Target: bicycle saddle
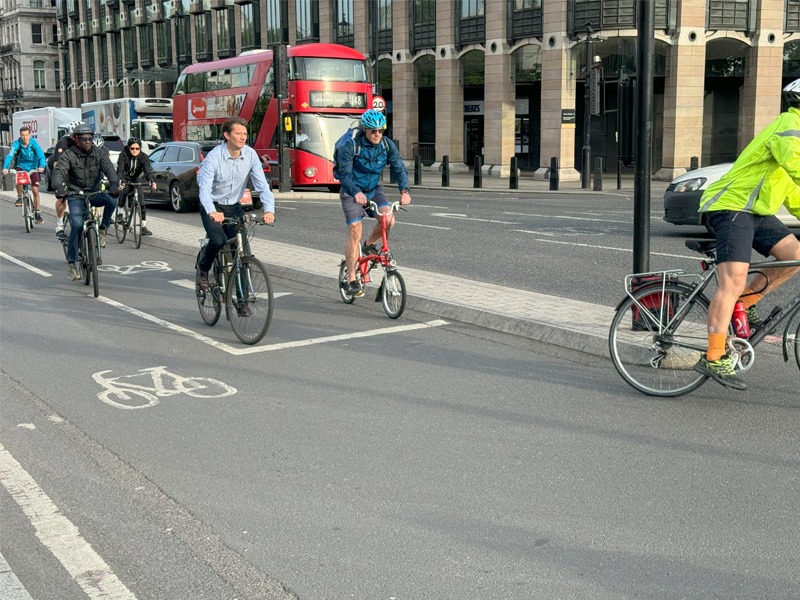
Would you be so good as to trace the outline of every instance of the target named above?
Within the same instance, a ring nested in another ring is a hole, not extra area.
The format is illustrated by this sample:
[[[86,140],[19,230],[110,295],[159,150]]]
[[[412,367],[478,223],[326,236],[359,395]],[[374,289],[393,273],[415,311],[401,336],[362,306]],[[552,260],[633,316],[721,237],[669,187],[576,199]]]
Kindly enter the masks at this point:
[[[708,256],[712,256],[716,249],[716,240],[699,241],[697,240],[686,240],[685,245],[688,249]]]

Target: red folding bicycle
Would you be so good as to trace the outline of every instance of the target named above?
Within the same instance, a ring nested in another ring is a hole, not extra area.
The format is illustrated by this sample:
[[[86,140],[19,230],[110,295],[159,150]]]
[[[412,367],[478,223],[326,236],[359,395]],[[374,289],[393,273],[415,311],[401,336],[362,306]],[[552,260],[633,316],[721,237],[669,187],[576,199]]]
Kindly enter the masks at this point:
[[[380,213],[380,219],[382,231],[381,242],[381,247],[368,254],[362,253],[362,245],[359,243],[359,256],[356,267],[356,279],[363,286],[371,282],[370,272],[377,268],[383,268],[383,277],[375,298],[376,302],[380,301],[386,314],[391,318],[396,319],[403,313],[406,302],[406,286],[403,278],[396,268],[396,262],[389,251],[386,221],[389,215],[403,209],[397,200],[390,205],[391,211],[386,213]],[[349,292],[347,267],[346,260],[341,260],[339,272],[339,290],[342,300],[347,304],[353,303],[355,296]],[[371,200],[366,207],[378,214],[378,206]]]

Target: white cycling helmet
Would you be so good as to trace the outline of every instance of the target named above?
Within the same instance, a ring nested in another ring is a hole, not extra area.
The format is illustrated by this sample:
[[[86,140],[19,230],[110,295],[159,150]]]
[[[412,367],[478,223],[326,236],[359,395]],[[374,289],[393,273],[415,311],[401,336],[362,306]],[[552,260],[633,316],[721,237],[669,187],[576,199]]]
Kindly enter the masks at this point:
[[[76,128],[81,125],[82,125],[86,124],[82,121],[75,120],[71,122],[67,125],[68,133],[71,135],[75,129]]]
[[[796,107],[800,107],[800,79],[797,79],[790,83],[783,88],[783,96],[789,106]]]

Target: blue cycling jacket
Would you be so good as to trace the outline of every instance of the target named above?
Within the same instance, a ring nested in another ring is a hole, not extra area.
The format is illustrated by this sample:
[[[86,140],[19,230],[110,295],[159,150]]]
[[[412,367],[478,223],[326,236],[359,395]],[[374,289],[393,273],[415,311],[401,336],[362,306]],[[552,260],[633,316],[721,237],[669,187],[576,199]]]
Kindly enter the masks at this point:
[[[22,145],[20,139],[15,140],[12,144],[9,153],[6,157],[3,165],[3,169],[10,169],[14,160],[18,170],[30,171],[40,168],[45,168],[45,157],[43,152],[36,140],[31,138],[27,146]]]
[[[392,176],[396,179],[399,191],[410,190],[408,175],[398,149],[391,139],[383,138],[377,145],[373,145],[366,137],[363,131],[359,131],[354,140],[355,144],[344,144],[337,153],[336,160],[336,168],[343,192],[353,197],[359,192],[363,192],[370,200],[380,182],[380,177],[386,165],[389,165]],[[359,153],[355,156],[355,146],[361,147]]]

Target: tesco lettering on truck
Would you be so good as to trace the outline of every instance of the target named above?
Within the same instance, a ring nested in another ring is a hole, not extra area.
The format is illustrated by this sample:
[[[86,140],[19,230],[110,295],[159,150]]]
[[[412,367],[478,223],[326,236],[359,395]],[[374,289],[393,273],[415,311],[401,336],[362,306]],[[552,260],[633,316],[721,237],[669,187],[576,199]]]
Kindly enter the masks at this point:
[[[44,152],[54,147],[59,138],[66,133],[71,122],[80,120],[81,116],[80,109],[74,108],[50,107],[39,108],[14,112],[12,120],[12,139],[17,139],[21,128],[26,127],[31,131],[31,138],[35,139]]]
[[[124,145],[130,137],[136,137],[142,140],[143,149],[149,153],[159,144],[172,140],[173,114],[172,98],[121,98],[109,100],[85,103],[81,105],[82,120],[93,128],[101,136],[118,136]]]

